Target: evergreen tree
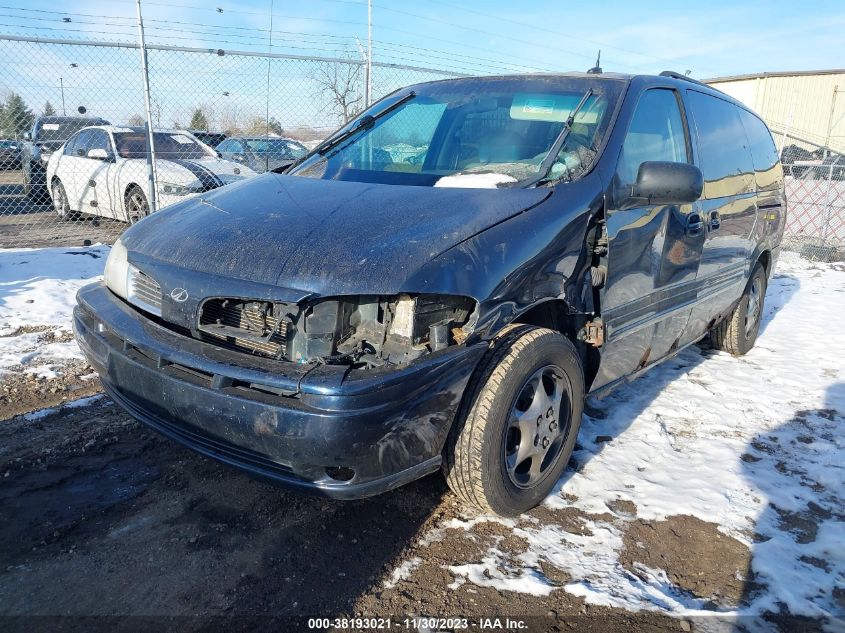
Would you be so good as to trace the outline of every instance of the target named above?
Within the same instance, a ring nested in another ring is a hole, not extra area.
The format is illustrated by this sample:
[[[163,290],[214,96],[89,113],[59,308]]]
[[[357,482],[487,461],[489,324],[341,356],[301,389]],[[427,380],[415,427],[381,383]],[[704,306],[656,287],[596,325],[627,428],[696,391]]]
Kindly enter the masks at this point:
[[[34,120],[34,116],[31,110],[29,109],[21,96],[15,93],[10,93],[0,112],[0,135],[6,138],[19,138],[23,132],[31,129]]]
[[[56,114],[55,108],[53,106],[49,101],[46,101],[43,110],[43,115],[46,116],[55,116]]]
[[[208,130],[208,122],[206,116],[200,108],[194,110],[190,123],[190,128],[200,130]]]
[[[276,134],[280,136],[284,134],[284,130],[281,124],[274,117],[270,117],[268,123],[267,127],[269,132]]]

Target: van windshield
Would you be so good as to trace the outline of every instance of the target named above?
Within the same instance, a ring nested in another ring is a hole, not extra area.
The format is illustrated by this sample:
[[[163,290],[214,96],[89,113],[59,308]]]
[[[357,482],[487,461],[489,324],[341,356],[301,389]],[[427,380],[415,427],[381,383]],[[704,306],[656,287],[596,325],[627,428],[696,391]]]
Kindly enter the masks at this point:
[[[491,187],[512,185],[535,178],[564,128],[566,122],[587,93],[591,92],[575,115],[571,128],[547,176],[552,180],[574,180],[588,171],[594,162],[624,84],[620,80],[564,77],[455,80],[421,85],[399,91],[378,103],[330,137],[327,150],[319,147],[289,174],[303,177],[424,186]],[[349,134],[340,142],[331,141]]]

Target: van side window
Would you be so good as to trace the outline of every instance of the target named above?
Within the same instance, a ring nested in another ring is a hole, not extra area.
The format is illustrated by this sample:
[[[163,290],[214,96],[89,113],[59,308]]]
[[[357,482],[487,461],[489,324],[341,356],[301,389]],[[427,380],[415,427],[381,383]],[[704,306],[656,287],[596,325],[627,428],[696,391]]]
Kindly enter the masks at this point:
[[[740,110],[740,116],[749,141],[752,159],[756,174],[757,188],[761,190],[779,189],[782,181],[782,169],[779,163],[779,156],[773,138],[766,124],[754,114],[746,110]]]
[[[755,188],[753,173],[754,169],[745,130],[740,119],[740,114],[743,110],[723,99],[691,90],[687,94],[692,117],[699,144],[701,167],[705,182],[703,198],[712,199],[752,192]]]
[[[688,155],[685,131],[676,94],[672,89],[652,89],[645,92],[639,99],[624,141],[617,171],[618,185],[625,187],[635,183],[641,163],[649,161],[688,162]]]

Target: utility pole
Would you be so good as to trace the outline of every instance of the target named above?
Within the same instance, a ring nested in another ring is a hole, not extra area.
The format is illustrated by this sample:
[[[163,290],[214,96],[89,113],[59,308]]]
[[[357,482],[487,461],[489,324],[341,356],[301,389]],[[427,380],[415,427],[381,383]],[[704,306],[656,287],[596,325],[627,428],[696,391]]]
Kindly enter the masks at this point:
[[[371,89],[372,67],[372,0],[368,0],[368,42],[365,72],[366,77],[365,96],[365,108],[369,107],[371,103]]]
[[[66,116],[65,105],[64,89],[63,84],[63,79],[64,78],[60,77],[60,88],[61,94],[62,110],[63,116]]]
[[[140,50],[145,107],[147,120],[148,149],[147,154],[147,166],[150,196],[148,203],[150,213],[157,211],[157,179],[155,159],[154,133],[153,131],[147,53],[145,43],[141,4],[141,0],[136,0]]]

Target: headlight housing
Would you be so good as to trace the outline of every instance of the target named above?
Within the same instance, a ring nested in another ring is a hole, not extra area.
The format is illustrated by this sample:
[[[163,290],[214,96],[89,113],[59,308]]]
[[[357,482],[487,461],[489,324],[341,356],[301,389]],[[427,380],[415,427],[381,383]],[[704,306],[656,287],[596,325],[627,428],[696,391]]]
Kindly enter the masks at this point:
[[[165,182],[159,182],[159,188],[160,192],[165,195],[183,196],[192,194],[201,193],[202,189],[202,185],[197,183],[188,185],[189,184],[184,184]]]
[[[370,295],[328,298],[305,306],[298,315],[288,347],[288,358],[305,363],[319,358],[328,363],[378,365],[408,362],[424,354],[462,343],[472,331],[477,304],[475,300],[467,297],[451,295],[419,295],[404,294],[389,296]]]
[[[129,267],[127,249],[119,238],[112,247],[106,262],[104,277],[105,284],[110,290],[123,299],[127,299],[128,293],[128,277]]]

